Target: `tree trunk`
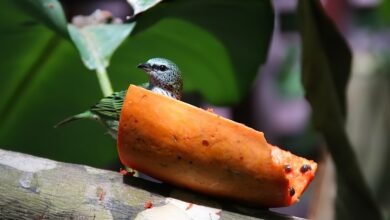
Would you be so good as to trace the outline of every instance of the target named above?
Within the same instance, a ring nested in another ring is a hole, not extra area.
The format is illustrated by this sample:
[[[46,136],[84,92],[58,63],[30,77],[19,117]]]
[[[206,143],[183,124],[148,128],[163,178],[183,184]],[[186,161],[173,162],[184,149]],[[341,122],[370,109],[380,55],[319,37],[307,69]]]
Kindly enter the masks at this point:
[[[83,165],[78,165],[58,162],[29,155],[7,151],[0,149],[0,219],[124,219],[136,219],[140,220],[163,219],[219,219],[223,220],[244,219],[301,219],[296,217],[286,216],[263,209],[251,209],[222,201],[218,201],[184,190],[175,188],[168,185],[151,182],[146,180],[128,176],[124,176],[117,172],[102,170]]]

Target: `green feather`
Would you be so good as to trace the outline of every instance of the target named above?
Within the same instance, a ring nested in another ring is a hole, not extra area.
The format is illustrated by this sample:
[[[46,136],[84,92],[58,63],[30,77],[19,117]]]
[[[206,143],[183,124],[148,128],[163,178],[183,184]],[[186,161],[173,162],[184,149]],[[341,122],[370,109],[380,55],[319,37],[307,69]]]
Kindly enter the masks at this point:
[[[81,119],[90,119],[99,121],[108,129],[108,133],[116,139],[119,124],[119,120],[121,111],[123,105],[124,99],[127,93],[127,89],[119,92],[115,92],[111,95],[103,98],[95,105],[90,108],[90,110],[84,112],[67,118],[54,126],[56,128],[65,124]],[[145,83],[139,86],[144,88],[148,88],[150,83]]]
[[[95,105],[91,107],[90,111],[96,114],[104,120],[104,119],[115,120],[119,120],[120,115],[124,100],[125,97],[127,93],[127,89],[119,92],[115,92],[111,95],[103,98]],[[149,83],[145,83],[140,86],[147,89],[149,85]]]
[[[95,115],[90,111],[89,110],[84,112],[83,112],[79,114],[69,117],[61,121],[54,126],[56,128],[68,123],[74,121],[81,119],[97,119]]]
[[[120,114],[123,104],[124,98],[127,92],[127,90],[123,90],[125,91],[116,92],[109,96],[102,98],[96,105],[92,106],[90,110],[91,112],[96,114],[102,118],[103,119],[112,119],[119,120]]]

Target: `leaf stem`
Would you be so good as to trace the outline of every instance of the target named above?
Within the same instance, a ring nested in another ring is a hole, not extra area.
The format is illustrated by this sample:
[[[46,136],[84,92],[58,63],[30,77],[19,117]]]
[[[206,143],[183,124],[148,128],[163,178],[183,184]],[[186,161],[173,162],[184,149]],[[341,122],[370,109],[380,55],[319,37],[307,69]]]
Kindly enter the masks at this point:
[[[96,73],[101,89],[104,96],[108,96],[112,94],[113,92],[113,91],[110,80],[107,73],[106,69],[103,67],[99,67],[96,69]]]

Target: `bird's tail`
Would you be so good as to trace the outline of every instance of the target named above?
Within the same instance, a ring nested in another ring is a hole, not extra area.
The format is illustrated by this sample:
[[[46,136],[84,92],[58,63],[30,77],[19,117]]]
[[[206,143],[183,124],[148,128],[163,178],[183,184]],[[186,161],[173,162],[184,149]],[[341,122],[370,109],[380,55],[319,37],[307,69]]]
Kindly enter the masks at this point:
[[[61,121],[55,125],[54,124],[54,128],[56,128],[68,123],[74,121],[81,119],[95,119],[94,114],[90,111],[86,111],[81,113],[67,118]]]

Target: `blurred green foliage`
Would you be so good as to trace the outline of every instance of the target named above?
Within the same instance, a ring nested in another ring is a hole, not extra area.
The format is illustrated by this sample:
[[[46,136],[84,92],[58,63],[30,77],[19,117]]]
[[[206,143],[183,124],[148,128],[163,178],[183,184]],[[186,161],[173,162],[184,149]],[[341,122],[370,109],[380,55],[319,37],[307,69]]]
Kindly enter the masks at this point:
[[[351,70],[352,54],[345,40],[329,17],[324,12],[319,1],[312,1],[300,0],[298,7],[300,30],[302,41],[302,82],[305,89],[306,97],[312,108],[313,122],[316,128],[323,134],[327,147],[336,167],[337,177],[337,191],[335,219],[382,219],[382,215],[379,208],[370,191],[361,171],[355,154],[345,129],[346,112],[346,88],[349,78]]]
[[[3,97],[0,101],[0,143],[2,148],[25,152],[58,160],[98,166],[102,166],[117,158],[115,144],[99,125],[88,121],[84,121],[55,130],[52,126],[65,117],[82,111],[90,107],[102,96],[95,76],[84,67],[64,25],[62,11],[57,0],[42,0],[36,1],[22,0],[14,1],[8,0],[0,2],[0,8],[4,14],[0,19],[0,41],[2,49],[0,64],[3,72],[0,76],[0,91]],[[137,22],[136,28],[113,55],[108,71],[114,90],[124,90],[130,83],[137,84],[147,81],[147,77],[140,71],[135,68],[137,64],[153,57],[165,57],[174,61],[181,67],[184,77],[185,91],[197,91],[208,101],[215,104],[236,104],[250,89],[259,67],[265,60],[273,28],[273,12],[270,1],[249,0],[245,2],[231,0],[227,1],[217,0],[210,1],[202,0],[191,1],[168,1],[160,4],[142,14],[136,16],[131,22]]]
[[[297,63],[297,48],[292,47],[286,48],[286,52],[285,57],[283,61],[282,66],[277,78],[277,87],[281,95],[287,98],[293,99],[298,97],[302,97],[304,94],[304,90],[302,86],[301,79],[301,71],[300,66],[298,61]]]
[[[380,13],[380,17],[381,23],[389,25],[390,23],[390,1],[387,0],[383,0],[379,8]]]

